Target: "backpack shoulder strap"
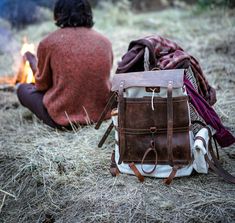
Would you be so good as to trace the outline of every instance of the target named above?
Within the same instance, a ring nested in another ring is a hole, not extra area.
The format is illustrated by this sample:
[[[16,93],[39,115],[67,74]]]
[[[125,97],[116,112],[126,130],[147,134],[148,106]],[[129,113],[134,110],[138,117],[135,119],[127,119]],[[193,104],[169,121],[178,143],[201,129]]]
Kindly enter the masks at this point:
[[[205,158],[211,169],[220,176],[226,181],[230,183],[231,183],[235,184],[235,177],[226,171],[221,165],[217,159],[212,146],[211,138],[210,138],[208,146],[208,150],[211,156],[211,161],[209,158],[207,154],[205,154]]]
[[[115,161],[115,150],[113,150],[111,157],[110,172],[113,177],[115,177],[119,175],[120,173],[120,172],[117,165]]]
[[[95,127],[95,129],[99,129],[101,125],[104,120],[106,115],[110,109],[111,109],[114,104],[116,100],[116,93],[114,92],[110,92],[109,100],[108,101],[103,111],[100,116],[98,121]]]
[[[112,130],[114,126],[113,122],[111,122],[111,123],[105,132],[98,145],[99,148],[101,148],[109,135]]]
[[[216,174],[220,176],[226,181],[230,183],[231,183],[235,184],[235,177],[226,171],[221,165],[216,157],[215,153],[214,152],[212,144],[212,140],[213,136],[211,136],[211,133],[209,133],[210,137],[208,144],[208,151],[211,157],[211,160],[208,155],[209,154],[205,154],[205,159],[209,166]],[[195,139],[195,140],[198,139],[202,141],[204,145],[205,149],[206,147],[206,142],[204,138],[199,136],[198,135]],[[215,142],[216,148],[218,151],[217,146],[216,141]],[[208,131],[210,132],[210,130],[208,127]]]

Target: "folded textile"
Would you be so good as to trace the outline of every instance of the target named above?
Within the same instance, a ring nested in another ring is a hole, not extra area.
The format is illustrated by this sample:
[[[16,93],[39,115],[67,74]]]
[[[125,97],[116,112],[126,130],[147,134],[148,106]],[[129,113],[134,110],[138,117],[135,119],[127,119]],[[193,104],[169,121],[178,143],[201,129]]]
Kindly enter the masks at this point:
[[[201,95],[197,93],[195,89],[193,87],[190,81],[185,78],[184,83],[186,87],[187,92],[190,98],[190,103],[194,106],[198,113],[204,120],[207,124],[211,126],[216,130],[215,137],[218,143],[221,147],[226,147],[232,145],[235,141],[235,137],[225,128],[216,112],[215,111],[205,100]]]
[[[135,40],[130,43],[128,48],[128,52],[122,57],[122,61],[118,63],[118,67],[116,73],[122,73],[140,71],[144,71],[144,65],[143,60],[146,46],[149,51],[149,57],[150,69],[160,69],[164,70],[169,69],[187,68],[191,67],[196,78],[198,82],[199,88],[199,92],[210,105],[215,104],[216,100],[216,96],[215,91],[208,83],[197,60],[192,56],[187,53],[178,45],[174,42],[162,37],[156,35],[152,35],[141,39]]]

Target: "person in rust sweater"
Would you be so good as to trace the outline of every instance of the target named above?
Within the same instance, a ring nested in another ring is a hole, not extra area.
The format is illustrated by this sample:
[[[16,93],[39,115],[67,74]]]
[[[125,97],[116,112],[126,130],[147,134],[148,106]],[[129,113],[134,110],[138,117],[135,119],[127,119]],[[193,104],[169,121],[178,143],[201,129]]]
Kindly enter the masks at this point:
[[[29,109],[40,119],[49,126],[58,128],[67,127],[72,123],[79,124],[89,124],[97,121],[108,99],[110,88],[110,72],[112,67],[113,59],[112,47],[110,41],[105,37],[93,29],[93,20],[92,11],[89,3],[85,0],[58,0],[55,5],[54,12],[54,16],[56,24],[60,28],[43,39],[38,46],[37,55],[38,62],[36,67],[32,54],[26,53],[26,58],[28,58],[32,68],[35,73],[35,84],[21,84],[18,88],[17,93],[20,103]]]

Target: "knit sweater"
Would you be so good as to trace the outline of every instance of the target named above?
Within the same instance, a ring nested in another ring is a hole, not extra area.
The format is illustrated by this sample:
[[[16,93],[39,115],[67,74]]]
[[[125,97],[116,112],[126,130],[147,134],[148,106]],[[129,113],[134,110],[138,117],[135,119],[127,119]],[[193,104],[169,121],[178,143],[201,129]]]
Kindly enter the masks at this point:
[[[82,124],[92,123],[97,121],[108,99],[110,88],[110,81],[109,81],[113,58],[112,47],[110,41],[105,37],[94,30],[89,28],[80,27],[78,28],[66,28],[60,29],[50,34],[40,42],[37,53],[38,59],[38,67],[35,77],[37,90],[45,92],[43,103],[52,119],[59,125],[67,126],[71,122]]]

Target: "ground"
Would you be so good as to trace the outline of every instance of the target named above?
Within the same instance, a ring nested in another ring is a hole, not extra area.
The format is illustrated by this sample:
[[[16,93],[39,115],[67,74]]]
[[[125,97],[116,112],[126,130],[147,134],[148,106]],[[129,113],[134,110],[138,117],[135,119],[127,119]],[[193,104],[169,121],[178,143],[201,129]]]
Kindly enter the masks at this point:
[[[8,92],[0,91],[0,223],[23,222],[157,222],[233,222],[235,218],[235,190],[234,186],[225,182],[211,171],[208,175],[196,174],[192,176],[174,180],[170,186],[165,186],[160,179],[146,178],[144,183],[139,183],[136,177],[122,174],[116,178],[112,178],[109,172],[110,156],[114,146],[114,131],[102,148],[97,148],[97,144],[109,122],[104,123],[100,130],[95,130],[93,125],[64,132],[54,130],[42,124],[33,115],[20,105],[14,92]],[[130,41],[151,34],[158,34],[175,41],[187,51],[198,59],[210,84],[216,88],[218,100],[215,107],[225,126],[235,135],[235,10],[216,9],[212,11],[200,12],[189,9],[168,9],[164,11],[141,14],[134,14],[124,9],[120,10],[107,4],[105,10],[95,10],[96,29],[108,36],[112,42],[115,57],[113,73],[116,67],[117,62],[126,51]],[[43,36],[55,29],[52,22],[47,22],[31,26],[21,31],[10,31],[11,38],[7,38],[8,42],[13,47],[6,47],[11,53],[0,54],[0,76],[13,75],[15,68],[15,60],[21,39],[24,35],[28,35],[31,41],[38,43]],[[234,146],[220,150],[222,166],[232,173],[235,173]],[[9,24],[2,23],[6,30]]]

